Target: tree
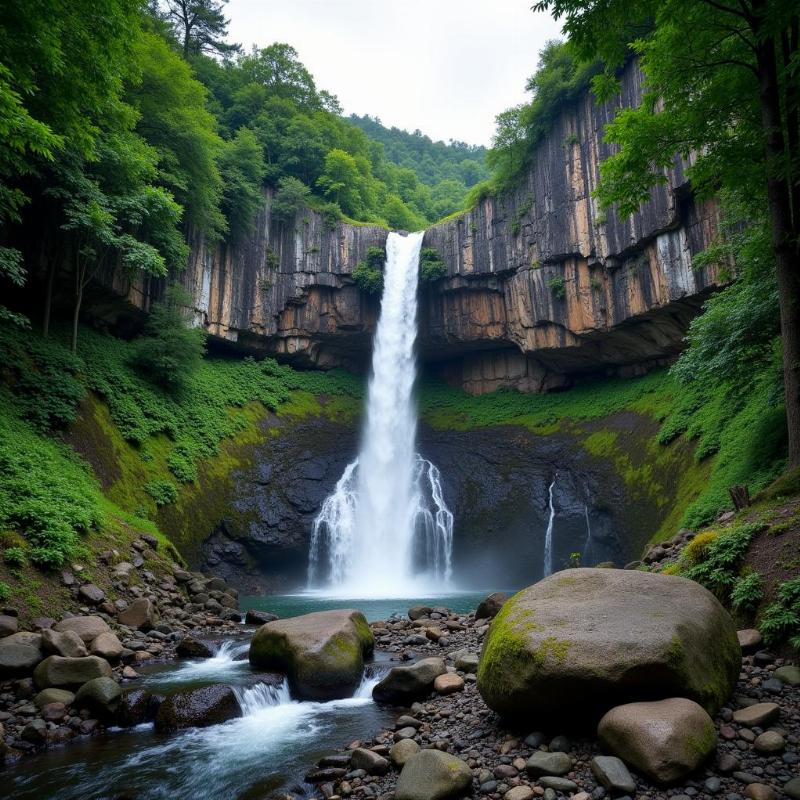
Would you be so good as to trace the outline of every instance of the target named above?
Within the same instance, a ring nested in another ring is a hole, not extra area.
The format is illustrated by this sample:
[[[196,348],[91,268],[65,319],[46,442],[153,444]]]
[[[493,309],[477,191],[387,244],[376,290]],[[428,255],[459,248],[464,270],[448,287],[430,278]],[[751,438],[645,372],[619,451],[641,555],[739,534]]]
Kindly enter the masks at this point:
[[[180,44],[185,60],[191,55],[198,55],[202,53],[211,53],[228,56],[240,50],[240,45],[226,43],[229,21],[224,17],[223,9],[229,0],[165,0],[165,17],[169,21]]]
[[[604,97],[616,86],[614,71],[632,50],[639,55],[647,80],[647,94],[640,108],[620,113],[607,136],[620,150],[602,166],[600,196],[605,205],[615,203],[624,215],[646,200],[651,185],[662,180],[675,152],[697,160],[689,174],[700,194],[723,188],[763,197],[771,235],[779,298],[790,466],[800,466],[800,109],[798,105],[800,26],[797,4],[791,0],[635,0],[606,0],[601,4],[588,4],[579,0],[543,0],[535,5],[536,10],[551,10],[584,58],[603,58],[606,74],[595,78],[595,89]]]
[[[262,183],[266,169],[260,144],[251,129],[243,127],[239,129],[233,139],[225,143],[219,160],[219,164],[223,185],[222,210],[227,220],[230,240],[235,241],[251,232],[257,214],[263,203],[263,192]]]
[[[260,49],[253,45],[251,53],[241,58],[239,65],[249,81],[267,87],[272,95],[288,99],[302,107],[311,108],[321,108],[321,101],[312,75],[300,61],[296,49],[286,43],[275,43],[266,48]],[[330,105],[332,96],[326,92],[325,101]]]
[[[310,188],[294,177],[284,177],[279,183],[278,189],[271,204],[271,211],[279,220],[286,221],[292,219],[309,202],[311,195]]]
[[[145,326],[144,336],[134,343],[132,362],[152,382],[172,393],[180,392],[199,366],[205,351],[205,331],[190,324],[190,310],[191,298],[181,287],[174,285],[167,289],[164,299],[152,307]]]
[[[338,205],[346,215],[356,218],[363,212],[360,191],[360,185],[362,177],[355,159],[351,154],[339,149],[332,149],[325,156],[325,165],[323,173],[317,181],[317,185],[322,191],[325,197]]]

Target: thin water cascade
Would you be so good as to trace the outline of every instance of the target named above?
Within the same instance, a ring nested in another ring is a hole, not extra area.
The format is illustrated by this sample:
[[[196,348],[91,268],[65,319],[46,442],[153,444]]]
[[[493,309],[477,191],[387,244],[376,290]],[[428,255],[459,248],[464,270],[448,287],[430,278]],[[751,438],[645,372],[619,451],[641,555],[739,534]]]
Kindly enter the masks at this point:
[[[349,597],[400,596],[443,590],[451,578],[453,516],[444,500],[439,469],[415,452],[417,414],[412,391],[416,377],[417,293],[419,258],[423,232],[405,235],[389,233],[381,310],[374,342],[364,430],[358,459],[348,465],[333,492],[325,501],[313,526],[309,558],[308,581],[309,589],[323,589]]]
[[[556,482],[556,475],[554,477],[548,488],[549,500],[549,518],[545,537],[545,541],[543,565],[543,577],[547,577],[553,574],[553,530],[555,515],[553,492]]]
[[[585,566],[589,566],[589,562],[592,546],[592,534],[590,522],[588,504],[585,504],[585,517],[587,532],[586,538],[581,556],[581,563]]]

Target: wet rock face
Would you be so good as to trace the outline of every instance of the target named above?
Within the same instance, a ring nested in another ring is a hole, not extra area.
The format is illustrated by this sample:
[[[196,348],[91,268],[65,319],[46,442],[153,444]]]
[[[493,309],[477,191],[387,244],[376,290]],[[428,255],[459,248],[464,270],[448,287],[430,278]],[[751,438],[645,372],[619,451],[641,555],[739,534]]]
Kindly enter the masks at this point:
[[[622,75],[622,93],[608,104],[598,106],[589,93],[563,112],[537,148],[532,167],[516,190],[483,201],[473,210],[428,230],[423,243],[443,255],[448,277],[421,292],[419,349],[423,360],[440,363],[442,376],[476,394],[509,385],[534,393],[564,386],[576,375],[608,370],[626,374],[646,369],[674,356],[680,349],[685,328],[718,278],[713,268],[693,272],[691,258],[711,241],[718,226],[717,205],[693,202],[680,160],[638,213],[624,219],[600,211],[591,194],[599,179],[599,164],[610,152],[603,140],[604,127],[619,106],[636,107],[642,95],[641,74],[633,61]],[[269,195],[250,239],[234,247],[207,245],[200,234],[194,237],[189,266],[178,278],[194,298],[197,317],[212,337],[243,350],[278,355],[298,365],[365,367],[379,303],[360,292],[349,277],[370,246],[385,244],[386,230],[368,226],[328,225],[315,211],[300,212],[292,223],[281,223],[269,217]],[[160,282],[140,278],[137,284],[118,271],[101,276],[106,288],[143,310],[163,291]]]
[[[435,431],[423,425],[419,431],[419,451],[440,467],[445,499],[455,516],[454,574],[467,585],[512,587],[526,585],[542,577],[545,534],[550,513],[549,486],[553,482],[554,527],[553,531],[554,569],[564,567],[572,553],[580,553],[584,566],[611,560],[620,566],[638,555],[646,540],[657,528],[663,512],[640,498],[632,498],[622,479],[607,464],[591,459],[572,437],[556,435],[543,437],[515,427],[465,431]],[[316,418],[294,424],[291,433],[271,439],[256,452],[253,469],[234,473],[231,510],[203,545],[202,568],[223,576],[246,593],[293,590],[305,583],[310,536],[316,514],[358,449],[357,429]]]

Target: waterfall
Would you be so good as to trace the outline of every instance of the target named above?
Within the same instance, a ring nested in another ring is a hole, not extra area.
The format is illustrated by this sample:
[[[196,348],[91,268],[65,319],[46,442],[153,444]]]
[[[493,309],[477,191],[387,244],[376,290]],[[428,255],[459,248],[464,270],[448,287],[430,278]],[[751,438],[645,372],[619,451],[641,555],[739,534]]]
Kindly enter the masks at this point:
[[[543,565],[543,577],[547,577],[553,574],[553,540],[552,540],[555,512],[553,494],[554,487],[556,483],[556,478],[555,476],[549,486],[549,518],[545,537],[545,541]]]
[[[312,529],[308,574],[309,588],[326,588],[351,597],[382,596],[410,596],[421,591],[441,591],[451,577],[453,517],[444,500],[439,469],[415,452],[416,418],[413,389],[416,376],[415,343],[417,331],[417,285],[422,232],[405,235],[389,233],[381,310],[374,342],[364,430],[358,458],[347,466],[334,491],[325,501]]]
[[[592,535],[589,514],[588,504],[585,504],[585,517],[587,533],[581,560],[582,566],[589,566],[590,562],[589,561],[592,543]]]

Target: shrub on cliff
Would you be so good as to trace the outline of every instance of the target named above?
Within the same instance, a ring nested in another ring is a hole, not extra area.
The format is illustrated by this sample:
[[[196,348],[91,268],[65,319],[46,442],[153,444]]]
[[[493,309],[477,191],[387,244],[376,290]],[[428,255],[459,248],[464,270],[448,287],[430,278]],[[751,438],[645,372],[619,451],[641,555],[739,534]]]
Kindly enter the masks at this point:
[[[422,248],[420,255],[420,277],[426,283],[432,283],[446,276],[447,272],[446,266],[439,253],[432,247]]]
[[[353,280],[360,289],[370,295],[380,295],[383,290],[384,277],[383,272],[386,256],[386,252],[384,248],[377,246],[368,247],[366,259],[358,264],[352,274]]]

